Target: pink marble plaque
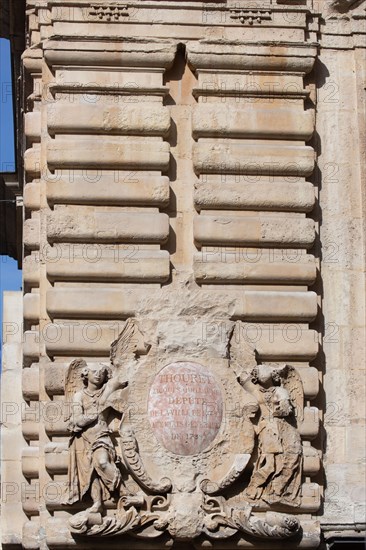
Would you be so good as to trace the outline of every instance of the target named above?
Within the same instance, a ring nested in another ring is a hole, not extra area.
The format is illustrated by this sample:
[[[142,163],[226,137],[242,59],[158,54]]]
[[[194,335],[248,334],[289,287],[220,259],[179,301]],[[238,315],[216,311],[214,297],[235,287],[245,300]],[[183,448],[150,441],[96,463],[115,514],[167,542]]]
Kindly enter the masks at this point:
[[[181,361],[169,364],[160,371],[156,376],[150,390],[148,408],[148,416],[153,432],[160,443],[171,452],[181,455],[193,455],[201,452],[214,440],[221,426],[223,410],[223,402],[221,389],[216,379],[207,368],[197,363]]]

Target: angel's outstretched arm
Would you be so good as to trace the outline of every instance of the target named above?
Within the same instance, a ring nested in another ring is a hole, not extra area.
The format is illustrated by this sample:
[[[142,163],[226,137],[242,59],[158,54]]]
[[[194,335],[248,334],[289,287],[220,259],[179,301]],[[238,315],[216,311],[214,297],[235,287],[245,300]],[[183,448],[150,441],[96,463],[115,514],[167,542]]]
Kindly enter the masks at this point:
[[[127,378],[126,374],[124,370],[120,369],[120,372],[117,372],[114,377],[109,380],[108,383],[108,393],[111,393],[119,389],[121,389],[125,388],[128,384]]]
[[[238,381],[241,386],[248,391],[251,391],[252,388],[250,383],[252,378],[251,374],[245,373],[243,375],[239,375],[237,378]]]
[[[84,409],[82,403],[82,394],[79,392],[77,392],[74,397],[72,405],[71,421],[70,423],[71,427],[71,431],[75,432],[79,432],[85,427],[94,422],[98,417],[98,411],[96,410],[92,414],[84,415]]]
[[[120,371],[122,372],[117,372],[107,383],[104,391],[99,401],[99,411],[101,412],[108,406],[110,406],[109,400],[112,395],[118,390],[125,388],[128,384],[126,377],[121,368]]]

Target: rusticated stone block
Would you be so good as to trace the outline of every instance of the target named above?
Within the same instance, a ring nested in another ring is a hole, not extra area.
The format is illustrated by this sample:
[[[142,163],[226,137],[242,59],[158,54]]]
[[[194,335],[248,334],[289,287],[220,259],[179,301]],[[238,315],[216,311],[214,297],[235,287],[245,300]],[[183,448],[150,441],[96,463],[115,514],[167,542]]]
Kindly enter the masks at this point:
[[[25,208],[29,210],[40,210],[40,181],[33,181],[26,184],[24,188],[24,192],[23,196],[24,204]]]
[[[137,243],[163,243],[167,240],[169,232],[169,217],[165,214],[133,212],[112,212],[101,209],[84,207],[84,211],[80,208],[65,207],[49,216],[47,228],[49,242],[69,242],[114,243],[126,242]]]
[[[22,454],[22,467],[23,475],[27,478],[38,478],[40,474],[39,471],[39,447],[31,446],[23,449]]]
[[[50,443],[46,445],[44,450],[45,454],[45,467],[52,475],[57,474],[63,474],[67,473],[68,467],[68,443]]]
[[[64,394],[64,389],[65,377],[66,371],[68,367],[68,363],[63,363],[57,362],[51,363],[51,362],[46,365],[44,374],[45,380],[45,389],[49,395],[60,395]]]
[[[46,306],[51,319],[58,318],[97,319],[123,319],[134,315],[141,296],[140,292],[121,293],[121,289],[83,288],[73,288],[69,289],[57,288],[47,292],[46,299]]]
[[[299,285],[312,285],[315,281],[317,272],[314,257],[309,255],[301,256],[296,252],[294,256],[300,261],[292,262],[287,261],[286,257],[276,256],[270,261],[261,253],[261,249],[252,249],[254,250],[222,248],[219,252],[216,246],[213,250],[207,249],[194,255],[194,267],[195,279],[200,283],[215,284],[241,284],[245,283],[264,284]]]
[[[258,143],[231,140],[224,143],[215,143],[211,141],[201,140],[193,146],[194,168],[197,174],[227,174],[287,176],[300,177],[309,176],[313,171],[315,158],[313,148],[300,145],[276,145],[270,142]]]
[[[27,368],[23,368],[22,373],[22,391],[24,399],[29,401],[34,400],[38,400],[39,396],[39,368],[38,364],[34,364]]]
[[[302,423],[299,428],[301,434],[303,438],[312,440],[316,438],[319,432],[320,425],[319,412],[318,407],[304,407],[304,419]]]
[[[97,173],[95,176],[73,176],[70,180],[58,178],[51,179],[46,182],[47,190],[47,198],[50,204],[94,204],[101,205],[105,204],[114,205],[138,205],[167,206],[169,199],[169,181],[167,177],[159,176],[143,176],[137,172],[125,175],[120,175],[117,171],[114,175]]]
[[[24,331],[23,354],[24,358],[28,360],[38,360],[40,352],[40,338],[39,331],[35,330]]]
[[[38,287],[40,279],[40,262],[39,257],[37,253],[33,253],[26,256],[23,260],[23,277],[24,283],[31,286]]]
[[[243,293],[241,298],[237,302],[232,317],[237,318],[258,320],[262,322],[266,320],[283,322],[287,321],[310,322],[317,316],[317,295],[313,292],[289,292],[281,291],[277,292],[263,291],[252,291],[248,290]]]
[[[50,256],[55,259],[47,262],[47,275],[50,281],[91,281],[122,282],[161,283],[166,281],[170,275],[169,252],[162,250],[141,250],[135,245],[129,246],[125,249],[114,246],[112,250],[100,245],[93,249],[93,245],[86,245],[80,250],[74,248],[72,261],[70,261],[68,252],[56,248],[53,252],[50,248]]]
[[[232,71],[278,71],[308,73],[312,68],[315,60],[316,52],[316,47],[311,45],[304,47],[304,45],[288,45],[285,52],[280,45],[266,44],[248,44],[238,41],[238,44],[217,42],[207,43],[204,41],[194,41],[187,43],[187,53],[189,62],[196,68],[212,70],[223,69],[229,69]]]
[[[118,335],[124,324],[123,322],[113,321],[73,321],[49,323],[44,331],[44,338],[47,352],[51,358],[56,355],[63,356],[79,356],[79,355],[108,357],[110,344]]]
[[[308,142],[314,130],[313,112],[291,107],[275,110],[270,106],[254,109],[249,103],[248,108],[239,108],[233,109],[233,105],[199,104],[192,115],[193,137],[196,139],[206,137],[248,138],[261,139],[265,138],[274,139],[290,139]]]
[[[244,246],[269,246],[299,248],[311,248],[315,238],[315,225],[313,220],[302,218],[274,218],[257,215],[251,216],[227,216],[219,215],[203,215],[195,216],[194,223],[194,238],[199,245]]]
[[[25,136],[32,141],[39,141],[41,136],[41,112],[27,112],[24,117],[24,122],[25,122],[24,126]]]
[[[39,249],[40,241],[40,230],[39,219],[35,218],[25,220],[23,228],[23,237],[25,249],[26,248],[30,250],[35,250]]]
[[[23,312],[25,320],[29,322],[33,322],[34,324],[38,324],[40,315],[40,298],[39,294],[35,293],[28,293],[24,295],[23,308]]]
[[[313,447],[309,445],[303,445],[304,461],[304,474],[310,477],[317,475],[320,472],[321,468],[320,454],[318,450]]]
[[[314,186],[308,182],[283,182],[279,181],[271,182],[262,181],[256,182],[240,181],[237,183],[214,183],[200,182],[195,185],[195,196],[194,194],[195,205],[198,210],[208,209],[251,210],[263,210],[308,212],[313,209],[315,201]]]
[[[71,168],[78,169],[97,169],[146,170],[166,171],[169,163],[169,144],[154,138],[136,141],[108,137],[104,141],[74,137],[68,140],[56,139],[50,143],[47,150],[47,162],[50,170]],[[32,171],[32,167],[29,163],[29,171]]]
[[[39,147],[33,147],[26,150],[24,154],[24,168],[27,173],[36,177],[40,175],[41,171],[40,151]]]
[[[119,67],[135,67],[158,68],[160,69],[169,67],[173,61],[176,51],[176,43],[174,40],[164,39],[145,38],[134,40],[121,41],[118,37],[111,39],[106,43],[102,40],[103,46],[91,51],[88,42],[81,41],[79,37],[76,38],[76,43],[69,42],[67,47],[65,47],[65,41],[59,41],[55,36],[55,39],[48,40],[45,49],[45,59],[50,63],[56,65],[71,66],[75,65],[80,66],[81,57],[84,66]]]
[[[108,134],[158,136],[166,136],[170,128],[170,117],[168,109],[160,105],[143,104],[139,105],[128,104],[115,106],[107,105],[97,110],[93,104],[85,105],[69,105],[65,110],[65,106],[56,102],[47,106],[47,120],[48,130],[51,135],[59,133],[84,134]]]

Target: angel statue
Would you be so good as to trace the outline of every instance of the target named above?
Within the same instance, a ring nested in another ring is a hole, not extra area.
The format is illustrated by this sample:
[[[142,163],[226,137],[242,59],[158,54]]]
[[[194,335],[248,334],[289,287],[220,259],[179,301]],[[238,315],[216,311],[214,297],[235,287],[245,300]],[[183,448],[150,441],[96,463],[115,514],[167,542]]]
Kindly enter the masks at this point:
[[[250,481],[246,491],[246,496],[251,500],[261,499],[269,504],[280,503],[292,506],[300,506],[300,495],[302,468],[302,445],[297,423],[302,421],[303,409],[303,388],[299,374],[293,367],[286,365],[280,368],[274,369],[267,365],[262,364],[254,368],[246,379],[238,378],[241,385],[255,396],[259,404],[260,414],[256,428],[258,440],[258,455]]]
[[[121,473],[116,463],[116,453],[108,424],[112,408],[122,414],[126,404],[127,380],[123,370],[119,369],[113,377],[111,367],[101,363],[87,363],[82,359],[75,359],[69,366],[65,381],[65,393],[67,408],[65,420],[69,422],[68,428],[71,433],[68,458],[68,478],[67,495],[63,503],[72,504],[81,500],[89,491],[93,504],[85,511],[89,513],[97,513],[102,511],[104,502],[118,489],[121,482]]]

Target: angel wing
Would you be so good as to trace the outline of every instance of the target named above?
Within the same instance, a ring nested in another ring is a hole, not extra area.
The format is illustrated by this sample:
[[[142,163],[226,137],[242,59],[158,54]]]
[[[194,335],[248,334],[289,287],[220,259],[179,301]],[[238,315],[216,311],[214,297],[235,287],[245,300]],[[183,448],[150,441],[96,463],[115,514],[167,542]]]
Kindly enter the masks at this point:
[[[81,372],[87,365],[86,361],[80,358],[79,358],[72,361],[68,367],[65,378],[64,388],[65,390],[65,403],[64,420],[67,421],[69,420],[71,416],[73,399],[75,393],[83,388],[83,384],[81,376]]]
[[[238,375],[243,373],[244,371],[249,370],[256,366],[256,353],[254,348],[245,337],[245,332],[243,323],[239,321],[236,321],[229,336],[228,347],[228,356],[231,364],[234,368],[236,374]]]
[[[135,319],[129,318],[126,322],[118,338],[112,343],[110,355],[111,363],[117,368],[119,368],[126,364],[130,359],[134,358],[138,355],[146,354],[151,347],[145,343],[143,336],[138,327],[137,321]]]
[[[278,374],[281,380],[281,385],[288,391],[290,398],[295,410],[297,421],[300,424],[303,420],[304,396],[302,381],[299,374],[297,370],[293,367],[289,365],[284,365],[282,368],[276,369],[277,375]]]

